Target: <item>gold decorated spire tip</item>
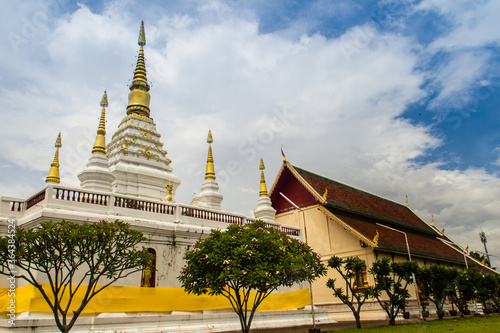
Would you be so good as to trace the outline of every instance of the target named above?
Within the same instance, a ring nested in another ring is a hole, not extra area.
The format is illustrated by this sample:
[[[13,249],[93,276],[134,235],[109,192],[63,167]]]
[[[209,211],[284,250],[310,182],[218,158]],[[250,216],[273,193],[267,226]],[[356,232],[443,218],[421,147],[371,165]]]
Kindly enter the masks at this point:
[[[59,132],[55,145],[56,149],[53,162],[51,164],[48,175],[46,178],[46,183],[55,183],[59,184],[60,182],[59,169],[60,164],[59,163],[59,150],[62,146],[61,141],[61,133]]]
[[[61,137],[61,133],[60,131],[56,140],[55,147],[57,148],[61,148],[62,146]]]
[[[213,141],[212,135],[210,130],[209,130],[207,139],[207,143],[209,143],[207,162],[206,168],[205,179],[211,179],[215,180],[216,178],[215,174],[214,161],[212,151],[211,144]]]
[[[108,99],[106,90],[105,90],[102,98],[100,104],[101,107],[108,107]]]
[[[264,171],[265,167],[264,166],[263,159],[261,158],[259,169],[261,170],[261,176],[260,185],[259,196],[268,196],[267,188],[265,180]]]
[[[150,86],[147,80],[146,66],[144,54],[144,46],[146,42],[144,30],[144,23],[142,20],[140,30],[138,43],[140,47],[136,65],[131,85],[130,86],[130,91],[128,98],[127,115],[136,114],[147,117],[150,115],[150,110],[149,106],[150,102],[150,93],[149,95]]]
[[[106,141],[105,137],[106,133],[105,126],[105,109],[108,105],[107,95],[106,90],[101,100],[100,106],[102,107],[101,115],[97,132],[97,134],[94,145],[92,151],[93,155],[95,153],[99,153],[106,154],[106,145],[105,141]]]
[[[281,145],[281,153],[283,157],[283,162],[286,162],[286,157],[283,150],[283,145]]]
[[[144,21],[141,21],[141,25],[139,34],[138,43],[139,46],[143,46],[147,43],[146,42],[144,27]]]

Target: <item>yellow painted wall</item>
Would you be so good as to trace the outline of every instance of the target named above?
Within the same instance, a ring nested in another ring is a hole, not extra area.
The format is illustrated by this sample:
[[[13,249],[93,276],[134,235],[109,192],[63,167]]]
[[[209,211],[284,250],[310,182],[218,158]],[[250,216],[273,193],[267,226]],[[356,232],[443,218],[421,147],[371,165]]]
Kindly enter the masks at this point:
[[[123,312],[159,312],[182,311],[196,311],[226,309],[232,309],[229,300],[223,296],[198,296],[185,292],[183,288],[157,288],[123,287],[109,286],[93,298],[82,313]],[[7,288],[0,289],[0,313],[10,312],[9,306],[14,299],[15,313],[30,312],[52,312],[39,291],[30,285],[15,289],[15,295],[10,295]],[[309,289],[302,289],[297,291],[274,293],[268,296],[259,307],[257,311],[286,310],[301,308],[311,303]],[[83,296],[84,289],[80,289],[77,293],[73,302],[74,305],[79,305]],[[47,284],[42,284],[46,290],[51,287]]]

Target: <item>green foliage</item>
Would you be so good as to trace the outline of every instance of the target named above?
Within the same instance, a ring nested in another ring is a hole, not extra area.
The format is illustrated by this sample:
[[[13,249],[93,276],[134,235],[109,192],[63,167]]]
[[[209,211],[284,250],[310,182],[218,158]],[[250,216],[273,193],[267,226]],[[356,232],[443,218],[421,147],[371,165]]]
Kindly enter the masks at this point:
[[[412,278],[412,272],[415,272],[418,268],[418,264],[414,262],[395,262],[391,263],[389,258],[385,257],[374,262],[370,271],[374,275],[375,285],[372,291],[372,296],[375,297],[381,306],[386,312],[389,318],[391,327],[395,325],[395,319],[400,310],[404,311],[406,306],[406,302],[410,295],[408,291],[408,284],[413,283]],[[382,292],[386,293],[388,298],[386,299],[382,297]]]
[[[270,293],[281,286],[291,286],[296,283],[313,280],[319,276],[324,275],[326,270],[318,255],[305,243],[289,237],[284,233],[266,225],[261,220],[244,226],[236,225],[230,225],[226,231],[213,230],[208,238],[196,242],[192,250],[188,251],[185,256],[186,264],[183,268],[178,278],[187,293],[217,295],[221,295],[228,298],[234,310],[238,314],[243,332],[248,332],[255,310]],[[255,296],[251,297],[250,291],[255,291]]]
[[[481,274],[477,280],[476,289],[476,296],[478,301],[483,304],[483,309],[487,312],[491,312],[492,310],[490,303],[493,303],[498,310],[499,306],[500,282],[500,276],[497,274]]]
[[[328,262],[328,266],[336,270],[340,274],[344,281],[340,283],[345,283],[345,290],[341,287],[336,287],[336,279],[329,279],[326,284],[328,288],[332,289],[334,294],[338,298],[351,309],[356,321],[357,328],[361,328],[360,313],[362,306],[369,297],[370,293],[370,288],[365,288],[360,291],[358,287],[361,276],[361,272],[366,271],[366,262],[356,257],[350,257],[343,259],[337,256],[332,256]]]
[[[458,308],[462,316],[465,310],[467,310],[467,303],[474,299],[476,291],[476,287],[478,280],[481,276],[479,272],[475,271],[472,267],[462,271],[459,271],[455,280],[455,288],[450,289],[450,297],[452,301]]]
[[[489,261],[487,256],[476,251],[472,251],[468,254],[472,257],[478,261],[482,263],[484,262],[484,264],[490,267],[491,267],[491,265]]]
[[[458,269],[451,267],[447,267],[434,264],[433,265],[421,267],[416,271],[416,279],[421,292],[435,304],[437,312],[439,318],[442,319],[444,315],[443,307],[447,296],[453,293],[456,278],[458,274]]]
[[[0,238],[0,273],[6,275],[13,275],[16,270],[14,264],[21,268],[19,277],[36,287],[40,292],[52,310],[58,327],[61,332],[69,332],[85,307],[92,298],[106,287],[118,280],[143,269],[149,265],[155,257],[143,249],[139,250],[134,249],[139,243],[146,240],[141,232],[130,229],[128,224],[118,221],[111,223],[106,222],[78,224],[66,221],[59,223],[50,222],[42,223],[39,227],[28,229],[16,229],[14,240],[15,247],[8,247],[13,240],[7,237]],[[81,289],[86,290],[81,304],[72,304],[73,296]],[[49,282],[50,288],[45,289],[40,283],[41,279]],[[14,254],[15,262],[11,259],[10,254]],[[69,313],[71,318],[67,319]]]

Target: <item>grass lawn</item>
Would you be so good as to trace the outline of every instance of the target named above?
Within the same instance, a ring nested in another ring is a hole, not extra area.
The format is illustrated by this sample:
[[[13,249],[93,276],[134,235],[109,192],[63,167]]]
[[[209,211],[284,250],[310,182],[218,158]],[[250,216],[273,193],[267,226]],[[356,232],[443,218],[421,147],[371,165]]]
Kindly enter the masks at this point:
[[[362,332],[371,333],[388,333],[392,332],[403,333],[438,333],[455,331],[453,332],[482,333],[500,333],[500,315],[485,315],[483,316],[476,316],[461,318],[425,321],[403,325],[403,324],[392,326],[362,328]],[[329,333],[348,332],[352,333],[361,331],[354,329],[344,329],[346,330],[325,331]]]

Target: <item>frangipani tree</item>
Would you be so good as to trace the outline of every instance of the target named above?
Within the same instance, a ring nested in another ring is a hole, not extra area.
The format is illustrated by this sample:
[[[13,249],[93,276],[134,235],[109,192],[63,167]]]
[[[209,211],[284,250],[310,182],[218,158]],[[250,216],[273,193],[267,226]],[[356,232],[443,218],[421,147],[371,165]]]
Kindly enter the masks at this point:
[[[345,304],[349,307],[352,312],[356,322],[356,328],[360,329],[361,327],[360,311],[362,306],[369,297],[371,293],[371,288],[359,288],[362,277],[362,272],[366,273],[366,262],[356,257],[350,257],[343,259],[337,256],[332,256],[328,262],[328,266],[334,269],[339,273],[343,280],[337,284],[337,280],[330,278],[327,282],[327,287],[333,290],[334,295],[340,299]],[[345,289],[340,286],[345,283]]]
[[[36,228],[26,229],[18,228],[12,238],[0,236],[0,274],[22,278],[35,287],[41,294],[51,309],[58,329],[64,333],[69,332],[84,309],[94,296],[113,283],[147,267],[155,257],[143,249],[136,248],[139,243],[146,240],[141,232],[131,229],[128,224],[119,221],[81,224],[65,221],[58,223],[51,222],[43,223]],[[75,301],[75,295],[83,290],[83,297],[79,303]],[[42,282],[48,281],[46,286]]]
[[[408,284],[413,283],[412,272],[418,271],[418,263],[409,261],[401,262],[391,262],[387,256],[374,262],[370,271],[374,275],[375,285],[372,291],[374,296],[380,305],[386,312],[389,318],[390,325],[393,326],[396,324],[395,320],[400,310],[405,310],[407,300],[410,296],[408,289]]]
[[[326,273],[326,269],[322,263],[318,254],[314,253],[308,245],[288,236],[283,232],[267,226],[261,220],[250,224],[242,225],[230,225],[226,231],[213,230],[208,238],[196,242],[192,250],[188,251],[185,256],[186,264],[178,278],[186,292],[198,295],[206,294],[213,295],[221,295],[227,298],[239,318],[243,333],[249,332],[254,314],[261,303],[274,291],[281,286],[289,286],[305,281],[311,281]]]
[[[468,302],[474,299],[476,293],[476,289],[478,281],[481,277],[481,274],[472,268],[468,268],[468,269],[458,272],[457,277],[455,281],[455,288],[451,291],[450,296],[452,301],[458,308],[462,317],[468,309]]]
[[[438,318],[441,319],[444,317],[444,313],[443,309],[446,297],[452,293],[458,273],[458,269],[451,267],[447,267],[440,265],[433,264],[429,266],[419,267],[415,274],[420,291],[434,303],[436,307]]]

